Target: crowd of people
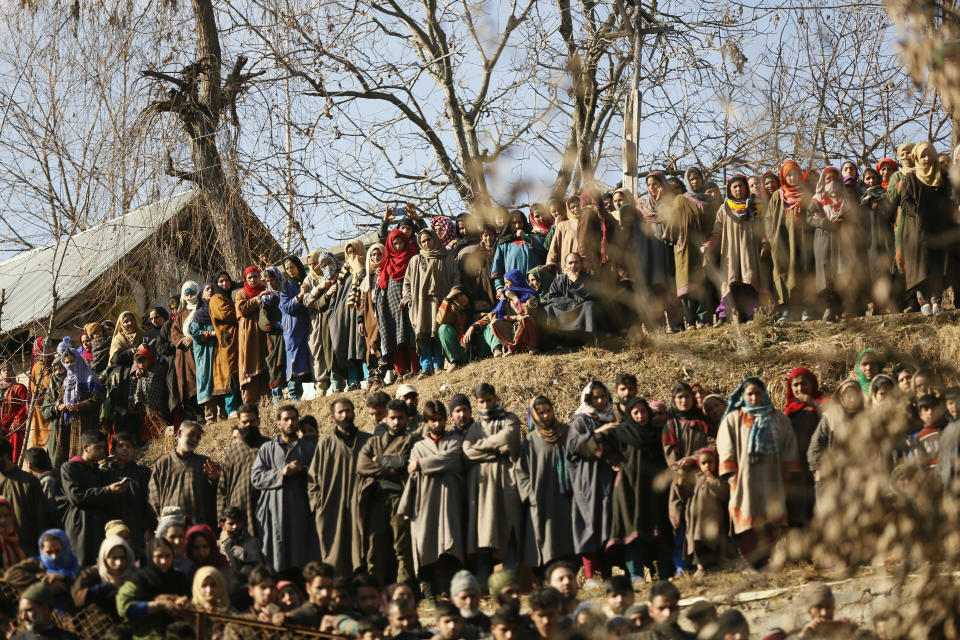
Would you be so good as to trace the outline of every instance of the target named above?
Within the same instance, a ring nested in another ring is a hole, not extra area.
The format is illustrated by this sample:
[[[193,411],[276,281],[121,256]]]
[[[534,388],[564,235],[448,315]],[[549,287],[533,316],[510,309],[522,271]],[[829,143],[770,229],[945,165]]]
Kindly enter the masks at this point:
[[[671,576],[741,563],[762,570],[785,527],[810,524],[822,486],[821,465],[843,423],[896,403],[909,426],[888,462],[904,483],[904,469],[924,469],[950,488],[958,473],[960,390],[944,388],[932,370],[899,368],[887,376],[879,354],[866,349],[829,402],[810,369],[792,371],[783,410],[776,409],[763,381],[748,377],[733,393],[712,393],[695,384],[678,383],[666,403],[639,398],[634,375],[587,384],[569,425],[556,415],[550,398],[538,395],[517,415],[502,407],[492,384],[423,405],[411,381],[479,358],[580,343],[642,324],[669,332],[752,318],[762,304],[789,320],[902,310],[939,315],[944,289],[956,285],[958,209],[946,172],[950,159],[923,142],[860,172],[855,164],[804,172],[790,160],[776,174],[728,179],[724,195],[695,168],[683,180],[652,170],[642,201],[625,189],[593,190],[519,211],[425,219],[409,204],[402,218],[388,208],[375,243],[347,242],[343,262],[327,251],[245,269],[238,284],[226,271],[201,287],[193,280],[143,318],[124,310],[115,321],[88,322],[78,339],[35,339],[28,386],[17,381],[13,363],[0,363],[0,496],[0,548],[5,581],[19,589],[21,616],[35,629],[50,628],[49,612],[96,606],[136,638],[159,637],[188,611],[233,612],[275,624],[324,628],[341,634],[473,640],[465,634],[549,638],[590,628],[599,633],[681,637]],[[320,436],[319,421],[296,408],[309,381],[323,394],[366,387],[370,432],[358,429],[353,402],[340,395],[331,404],[332,432]],[[236,419],[234,441],[219,462],[196,453],[206,421]],[[170,424],[176,425],[176,450],[145,468],[136,451]],[[608,596],[606,616],[575,601],[581,567],[587,588],[604,586]],[[268,439],[259,430],[260,405],[276,404],[278,436]],[[437,629],[420,629],[415,605],[422,597],[437,606]],[[638,587],[656,579],[645,614],[626,604]],[[730,631],[702,637],[746,637],[734,612],[723,612]],[[492,620],[478,612],[479,595],[489,593],[498,609]],[[519,593],[533,581],[530,616],[519,616]],[[232,638],[243,631],[226,624],[214,633]],[[393,399],[383,389],[397,382]]]
[[[749,638],[747,620],[735,608],[719,613],[708,602],[689,609],[681,627],[674,575],[735,567],[762,571],[785,530],[814,523],[825,458],[848,423],[873,417],[888,423],[891,410],[904,417],[903,435],[889,452],[891,509],[904,482],[937,482],[950,491],[960,490],[960,388],[945,388],[933,370],[900,366],[888,372],[880,354],[866,348],[852,364],[853,376],[828,396],[811,370],[800,367],[789,373],[783,410],[776,408],[762,380],[749,376],[728,396],[680,381],[665,403],[642,398],[634,375],[619,373],[610,387],[597,379],[584,386],[569,424],[563,421],[546,395],[535,396],[519,415],[504,408],[493,385],[483,382],[465,394],[423,402],[412,383],[398,385],[394,398],[379,390],[366,396],[366,430],[361,430],[354,402],[341,394],[330,404],[329,431],[292,403],[278,407],[275,438],[262,435],[258,404],[239,406],[232,441],[219,463],[197,452],[204,426],[187,418],[177,428],[175,450],[146,468],[136,461],[136,434],[121,430],[110,439],[98,428],[81,433],[79,454],[56,467],[43,447],[29,447],[18,468],[11,443],[0,439],[0,559],[6,583],[18,589],[20,616],[37,637],[59,638],[51,615],[95,606],[116,622],[116,638],[192,637],[195,611],[232,615],[282,627],[303,627],[370,639],[437,640],[592,638]],[[816,585],[807,589],[811,619],[793,631],[797,637],[895,637],[884,633],[892,614],[880,616],[872,632],[835,617],[830,589]],[[243,625],[218,618],[204,630],[212,638],[251,638]],[[421,626],[417,606],[424,599],[435,609],[434,628]],[[604,603],[578,600],[580,589],[603,589]],[[0,615],[14,616],[14,604],[0,597]],[[529,614],[520,615],[521,592],[529,589]],[[483,595],[490,596],[494,616],[480,612]],[[650,587],[647,604],[635,603],[637,593]]]

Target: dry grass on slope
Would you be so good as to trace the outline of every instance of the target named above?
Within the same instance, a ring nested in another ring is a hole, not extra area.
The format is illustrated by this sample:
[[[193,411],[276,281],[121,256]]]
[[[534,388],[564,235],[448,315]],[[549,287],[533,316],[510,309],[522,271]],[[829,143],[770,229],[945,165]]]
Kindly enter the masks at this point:
[[[960,328],[955,324],[960,312],[953,312],[934,318],[924,318],[916,314],[854,319],[833,324],[818,322],[776,324],[767,316],[745,324],[690,331],[674,335],[645,335],[627,339],[606,339],[600,345],[541,354],[522,354],[478,361],[455,371],[412,382],[418,389],[421,403],[435,398],[447,402],[454,393],[469,393],[479,381],[494,384],[505,408],[522,415],[531,399],[541,393],[553,399],[560,417],[568,420],[579,402],[578,396],[585,385],[595,378],[611,386],[618,372],[629,372],[637,375],[642,396],[668,402],[671,389],[677,381],[695,381],[722,395],[729,394],[746,375],[757,375],[767,382],[775,402],[782,406],[787,373],[795,367],[803,365],[815,371],[826,391],[833,391],[843,379],[853,375],[854,360],[861,349],[869,347],[879,350],[887,362],[887,373],[896,363],[925,364],[943,373],[948,382],[958,380],[954,365],[960,360]],[[231,421],[220,421],[207,426],[199,452],[219,459],[230,440]],[[329,428],[328,412],[333,395],[300,404],[301,412],[316,415],[322,430]],[[363,429],[372,429],[363,413],[366,390],[340,394],[353,400],[358,409],[357,421]],[[152,443],[145,456],[149,462],[171,450],[174,442],[170,436]],[[262,429],[268,435],[274,433],[274,407],[263,406]],[[396,383],[384,390],[391,395],[396,391]]]

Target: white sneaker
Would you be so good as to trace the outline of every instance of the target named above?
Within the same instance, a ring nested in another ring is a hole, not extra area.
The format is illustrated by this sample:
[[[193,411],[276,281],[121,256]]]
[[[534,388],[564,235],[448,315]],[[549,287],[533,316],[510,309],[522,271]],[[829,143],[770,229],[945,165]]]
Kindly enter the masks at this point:
[[[940,304],[938,303],[933,303],[932,306],[932,315],[937,316],[941,314],[942,313],[942,309]]]
[[[591,578],[586,580],[580,589],[587,590],[598,590],[603,588],[603,583],[599,580],[595,578]]]
[[[803,309],[801,315],[801,322],[805,322],[810,320],[810,316],[809,312],[805,309]]]
[[[394,382],[395,376],[394,371],[391,369],[384,375],[383,382],[385,386],[392,384]]]
[[[923,316],[928,317],[933,315],[933,310],[931,305],[929,303],[922,305],[920,311]]]

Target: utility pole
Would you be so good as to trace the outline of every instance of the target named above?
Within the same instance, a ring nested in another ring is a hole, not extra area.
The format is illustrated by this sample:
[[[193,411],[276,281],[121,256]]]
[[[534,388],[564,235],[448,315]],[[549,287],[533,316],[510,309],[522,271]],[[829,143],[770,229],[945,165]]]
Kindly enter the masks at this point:
[[[624,131],[622,141],[622,183],[624,188],[629,189],[636,197],[639,192],[638,164],[639,158],[639,134],[641,118],[640,79],[641,65],[640,63],[644,36],[648,34],[661,34],[673,32],[673,27],[655,23],[654,17],[638,4],[631,6],[633,13],[632,17],[620,0],[616,0],[616,6],[624,17],[624,23],[633,43],[633,68],[630,91],[627,96],[624,111]]]

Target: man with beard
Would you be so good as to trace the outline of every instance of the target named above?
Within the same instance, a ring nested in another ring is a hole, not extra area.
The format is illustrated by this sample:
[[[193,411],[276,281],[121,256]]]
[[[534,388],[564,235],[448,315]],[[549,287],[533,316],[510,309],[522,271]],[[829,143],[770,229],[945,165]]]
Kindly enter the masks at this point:
[[[68,631],[58,628],[53,618],[53,607],[54,597],[50,589],[44,581],[38,581],[24,590],[20,597],[19,606],[19,612],[26,630],[12,637],[17,640],[79,640],[76,635]]]
[[[246,527],[249,535],[259,538],[256,526],[258,521],[256,515],[259,496],[259,491],[253,487],[250,476],[253,463],[259,448],[267,439],[259,431],[260,419],[257,404],[248,403],[242,405],[237,412],[237,426],[240,437],[226,448],[217,491],[217,509],[218,521],[222,527],[226,512],[232,507],[240,508],[246,516]]]
[[[481,584],[487,580],[494,564],[503,561],[505,568],[514,569],[517,561],[524,514],[513,470],[520,444],[520,424],[517,416],[504,410],[500,404],[493,386],[482,382],[474,389],[474,396],[478,405],[480,421],[471,426],[463,442],[463,455],[472,463],[467,476],[467,502],[469,510],[469,523],[467,533],[467,552],[476,557],[476,575]]]
[[[362,552],[360,523],[356,507],[358,486],[357,463],[360,451],[370,438],[370,434],[359,431],[354,422],[354,405],[348,398],[338,398],[331,404],[331,417],[335,425],[334,431],[319,438],[308,472],[308,492],[311,510],[315,513],[317,534],[319,539],[321,559],[334,567],[337,575],[351,575],[356,567],[362,564]]]
[[[217,527],[216,508],[216,489],[220,471],[219,465],[206,456],[195,453],[203,434],[203,427],[193,420],[183,420],[177,433],[177,443],[175,451],[161,458],[155,463],[149,484],[149,501],[155,513],[162,514],[164,507],[178,506],[192,523]]]
[[[113,437],[113,458],[106,468],[107,483],[111,484],[120,480],[128,479],[129,489],[124,498],[113,502],[113,507],[108,516],[108,520],[121,520],[129,528],[131,539],[130,543],[138,557],[153,534],[157,524],[157,518],[148,501],[148,488],[152,469],[136,462],[136,436],[128,432],[121,431]]]
[[[407,465],[411,448],[418,437],[406,431],[410,420],[405,403],[395,398],[388,403],[386,420],[387,432],[382,435],[371,437],[360,451],[357,468],[360,478],[358,492],[360,498],[359,513],[362,520],[364,551],[368,571],[383,584],[398,582],[414,585],[414,575],[411,551],[409,522],[398,513],[397,507],[408,476]]]
[[[464,394],[455,394],[448,403],[448,408],[452,424],[453,432],[464,438],[474,422],[472,415],[472,409],[469,398]]]
[[[318,562],[309,562],[303,567],[302,574],[308,599],[302,605],[288,613],[284,622],[287,625],[306,627],[319,628],[324,617],[331,614],[330,605],[330,593],[334,580],[334,569],[329,565]]]
[[[130,481],[125,479],[108,485],[104,472],[97,467],[106,454],[106,435],[96,430],[82,435],[82,455],[71,459],[61,467],[61,478],[66,506],[64,524],[74,552],[82,566],[90,566],[96,563],[100,544],[105,537],[104,528],[110,510],[129,489]]]
[[[278,409],[277,424],[279,435],[261,445],[254,460],[250,476],[254,488],[260,492],[255,515],[262,531],[263,554],[268,564],[280,573],[303,566],[309,561],[318,559],[319,551],[316,533],[307,524],[310,518],[306,470],[313,456],[316,445],[313,440],[298,436],[299,412],[293,405],[284,405]]]

